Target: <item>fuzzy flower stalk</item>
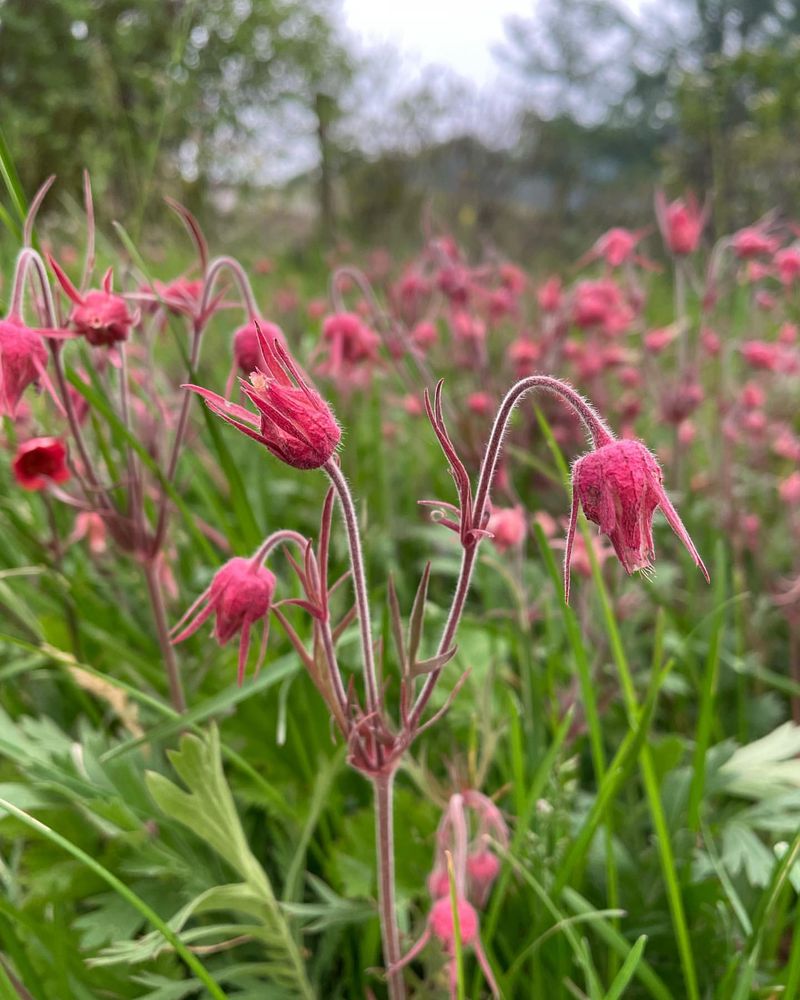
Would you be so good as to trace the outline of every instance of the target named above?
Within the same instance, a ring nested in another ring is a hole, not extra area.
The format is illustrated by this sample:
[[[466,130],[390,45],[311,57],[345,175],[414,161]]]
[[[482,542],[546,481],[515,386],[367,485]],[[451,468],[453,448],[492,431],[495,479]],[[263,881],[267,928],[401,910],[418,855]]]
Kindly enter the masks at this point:
[[[289,559],[305,596],[274,604],[275,578],[257,562],[235,559],[225,565],[176,628],[175,642],[187,637],[214,613],[216,638],[221,644],[237,633],[241,636],[239,672],[242,677],[251,624],[275,614],[329,708],[349,750],[349,763],[373,783],[375,802],[379,905],[384,956],[390,1000],[402,1000],[406,995],[401,969],[434,936],[452,960],[453,909],[443,893],[442,856],[438,855],[430,885],[435,898],[425,936],[403,959],[395,909],[392,784],[400,761],[415,738],[445,713],[467,675],[463,674],[443,708],[423,722],[425,712],[442,670],[456,653],[455,638],[467,599],[480,541],[494,536],[503,545],[508,525],[492,511],[490,495],[509,421],[518,403],[529,392],[541,389],[560,397],[584,423],[592,449],[574,465],[572,514],[567,544],[565,591],[569,597],[569,565],[579,505],[607,536],[627,572],[650,569],[653,557],[651,520],[659,506],[707,578],[705,567],[663,488],[658,462],[640,441],[618,440],[594,408],[567,383],[545,375],[532,375],[518,381],[503,398],[491,430],[475,488],[445,425],[441,383],[424,397],[427,414],[455,481],[457,502],[419,501],[435,508],[438,522],[458,535],[462,551],[461,566],[446,622],[433,657],[419,658],[430,566],[424,570],[406,631],[392,582],[388,587],[392,633],[400,666],[399,719],[391,718],[377,668],[368,590],[356,506],[335,455],[342,435],[332,411],[277,337],[270,341],[256,323],[260,358],[248,381],[240,379],[241,392],[254,407],[253,411],[200,386],[187,385],[212,411],[288,465],[301,470],[323,469],[332,484],[324,505],[317,547],[301,541],[302,560]],[[477,909],[485,904],[499,866],[490,843],[505,843],[505,826],[495,806],[477,791],[455,796],[440,836],[455,860],[456,898],[464,944],[473,947],[494,995],[497,989],[479,944]],[[343,580],[328,584],[328,562],[334,498],[339,502],[349,550],[353,605],[337,623],[332,620],[330,596]],[[364,681],[363,705],[353,682],[345,684],[338,662],[336,644],[345,627],[355,619],[358,623]],[[291,602],[308,612],[313,622],[313,642],[310,650],[300,639],[278,605]],[[477,816],[476,833],[470,838],[465,813]]]

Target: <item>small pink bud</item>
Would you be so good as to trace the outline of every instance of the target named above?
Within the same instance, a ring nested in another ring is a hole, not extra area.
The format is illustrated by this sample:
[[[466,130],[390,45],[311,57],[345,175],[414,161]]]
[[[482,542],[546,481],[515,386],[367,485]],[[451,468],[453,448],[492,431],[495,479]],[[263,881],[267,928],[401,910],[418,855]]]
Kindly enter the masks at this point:
[[[469,879],[470,890],[478,907],[483,907],[500,870],[500,863],[494,852],[484,849],[469,855],[467,859],[467,871]]]
[[[491,533],[494,546],[502,553],[511,548],[517,548],[521,546],[525,539],[527,532],[527,519],[524,509],[518,505],[510,508],[493,507],[485,530]]]
[[[744,260],[764,254],[771,255],[775,253],[781,243],[778,239],[769,235],[765,227],[756,225],[741,229],[732,237],[732,245],[736,256],[740,259]]]
[[[779,487],[779,494],[783,502],[791,507],[800,506],[800,471],[796,471],[782,481]]]
[[[706,212],[700,209],[693,194],[689,194],[685,199],[678,199],[668,204],[662,191],[656,193],[656,213],[660,230],[665,243],[670,252],[678,256],[690,255],[697,249],[706,220]]]
[[[250,384],[240,381],[243,392],[259,411],[258,416],[245,408],[226,400],[221,396],[202,387],[187,385],[183,387],[199,394],[212,411],[247,435],[265,445],[270,452],[290,466],[305,470],[319,468],[332,457],[340,441],[341,431],[329,406],[307,382],[286,350],[277,340],[270,344],[260,332],[259,339],[266,370],[259,368],[251,375]]]
[[[453,954],[455,942],[453,911],[449,894],[440,898],[434,903],[429,916],[429,926],[432,932],[438,939],[448,954]],[[468,947],[476,941],[478,936],[479,923],[477,914],[473,906],[466,900],[462,898],[457,901],[457,909],[461,942],[463,946]]]
[[[427,884],[429,892],[432,898],[438,899],[449,894],[449,879],[447,871],[443,868],[437,867],[432,871],[428,877]]]

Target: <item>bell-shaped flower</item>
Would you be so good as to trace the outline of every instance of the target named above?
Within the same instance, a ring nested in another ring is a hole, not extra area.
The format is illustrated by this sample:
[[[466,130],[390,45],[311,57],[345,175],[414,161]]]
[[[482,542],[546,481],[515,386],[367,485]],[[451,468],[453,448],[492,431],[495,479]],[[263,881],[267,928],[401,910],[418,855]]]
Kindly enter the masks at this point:
[[[172,639],[173,644],[184,640],[196,632],[211,615],[215,615],[214,636],[221,647],[236,635],[240,635],[237,681],[242,685],[250,646],[252,625],[264,620],[264,631],[256,671],[259,669],[265,652],[269,629],[269,617],[276,585],[275,575],[257,561],[236,556],[221,567],[206,590],[191,606],[172,630],[175,634]]]
[[[573,500],[565,554],[565,598],[569,599],[571,557],[579,505],[589,520],[598,525],[609,538],[619,559],[627,573],[650,569],[654,556],[652,521],[656,508],[660,507],[674,531],[682,541],[707,580],[708,573],[685,527],[663,488],[661,469],[655,457],[642,442],[628,439],[612,441],[581,457],[574,463],[572,476]]]

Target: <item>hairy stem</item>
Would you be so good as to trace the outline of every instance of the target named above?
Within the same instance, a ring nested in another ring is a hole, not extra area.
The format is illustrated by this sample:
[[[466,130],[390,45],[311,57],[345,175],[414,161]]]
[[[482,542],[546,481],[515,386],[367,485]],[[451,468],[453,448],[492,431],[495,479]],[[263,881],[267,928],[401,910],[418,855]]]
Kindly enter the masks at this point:
[[[329,459],[323,467],[330,479],[337,493],[342,509],[348,541],[356,606],[359,621],[368,711],[372,713],[377,711],[379,704],[376,669],[374,658],[368,597],[358,522],[355,507],[346,480],[334,459]]]
[[[147,559],[143,566],[158,639],[166,670],[169,687],[171,704],[178,713],[184,713],[186,705],[179,668],[169,636],[169,630],[160,582],[153,559]]]
[[[395,885],[393,831],[393,788],[395,771],[391,770],[389,774],[381,773],[372,778],[375,796],[376,838],[376,850],[378,869],[379,908],[384,961],[387,971],[387,981],[390,1000],[405,1000],[406,992],[401,971],[397,967],[401,959],[399,935],[395,910]]]
[[[573,409],[583,422],[596,449],[614,441],[614,435],[592,405],[566,383],[548,376],[534,375],[520,380],[508,391],[497,412],[481,466],[472,514],[472,524],[481,528],[488,505],[490,491],[508,422],[516,406],[527,392],[540,388],[557,394]],[[449,614],[438,646],[437,655],[441,655],[451,648],[460,621],[470,584],[478,547],[478,542],[464,548],[459,575]],[[428,675],[410,716],[410,728],[412,732],[418,725],[422,714],[433,692],[441,672],[441,667]]]

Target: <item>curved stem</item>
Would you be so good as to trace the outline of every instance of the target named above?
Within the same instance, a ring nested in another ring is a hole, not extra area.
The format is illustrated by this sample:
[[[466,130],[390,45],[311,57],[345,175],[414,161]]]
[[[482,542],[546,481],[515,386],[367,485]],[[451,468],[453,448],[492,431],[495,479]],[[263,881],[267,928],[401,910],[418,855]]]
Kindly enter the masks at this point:
[[[489,499],[489,493],[502,447],[502,443],[510,417],[523,396],[534,389],[541,388],[555,393],[571,406],[583,422],[596,449],[614,441],[614,435],[592,405],[567,383],[549,376],[533,375],[518,381],[507,393],[498,410],[484,454],[472,511],[472,524],[482,526]],[[451,607],[437,651],[438,656],[451,648],[463,610],[470,584],[478,547],[478,542],[463,549],[460,571]],[[409,727],[411,733],[418,724],[423,711],[432,694],[441,672],[441,667],[428,675],[411,713]]]
[[[331,480],[341,503],[347,534],[353,578],[353,585],[359,622],[364,668],[368,713],[377,712],[379,704],[376,672],[371,631],[371,625],[367,589],[356,510],[346,481],[336,461],[332,458],[322,467]]]
[[[387,970],[387,981],[390,1000],[405,1000],[406,992],[401,971],[398,967],[401,960],[399,933],[396,920],[394,890],[395,882],[393,836],[393,788],[395,771],[385,774],[378,774],[372,779],[375,796],[376,840],[376,851],[378,866],[378,883],[379,909],[384,962]]]
[[[223,268],[228,268],[233,272],[240,287],[246,308],[251,316],[257,315],[257,308],[251,286],[242,266],[234,258],[225,256],[213,259],[203,276],[204,286],[198,312],[193,322],[193,332],[189,364],[189,381],[194,381],[196,368],[199,364],[203,334],[209,318],[207,314],[216,282]],[[192,397],[189,393],[185,393],[181,404],[176,431],[166,473],[166,482],[171,484],[174,479],[186,430]],[[166,484],[162,484],[160,492],[158,520],[151,552],[157,554],[163,544],[167,524],[168,498]]]

